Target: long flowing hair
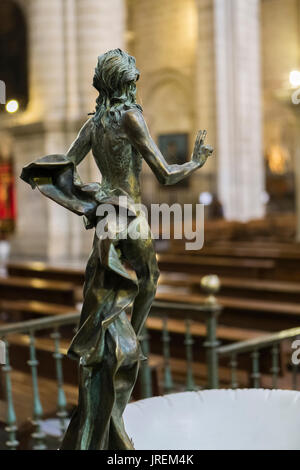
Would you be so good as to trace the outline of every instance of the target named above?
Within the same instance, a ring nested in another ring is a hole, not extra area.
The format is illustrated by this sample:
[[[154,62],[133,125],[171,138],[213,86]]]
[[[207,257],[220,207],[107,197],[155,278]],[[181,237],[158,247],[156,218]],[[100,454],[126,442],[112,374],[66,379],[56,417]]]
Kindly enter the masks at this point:
[[[136,102],[136,82],[139,77],[139,72],[136,66],[135,58],[120,49],[116,49],[109,51],[98,57],[98,61],[93,80],[93,85],[99,93],[96,103],[96,108],[93,119],[98,126],[101,123],[103,127],[109,122],[117,122],[121,115],[122,111],[129,109],[136,108],[142,111],[142,108]]]

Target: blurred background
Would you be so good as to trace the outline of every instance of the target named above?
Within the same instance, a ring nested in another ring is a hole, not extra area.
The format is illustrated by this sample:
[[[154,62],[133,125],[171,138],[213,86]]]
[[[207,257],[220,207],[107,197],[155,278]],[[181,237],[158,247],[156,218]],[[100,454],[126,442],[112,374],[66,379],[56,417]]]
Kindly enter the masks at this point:
[[[205,204],[205,234],[204,249],[186,252],[184,240],[156,240],[156,252],[161,273],[156,297],[140,341],[149,361],[142,364],[133,399],[175,391],[225,387],[285,388],[299,390],[299,362],[292,361],[293,341],[300,336],[300,0],[0,0],[0,94],[6,84],[6,98],[0,106],[0,339],[6,341],[6,364],[0,371],[0,448],[45,448],[57,448],[57,441],[50,443],[49,436],[61,437],[66,426],[66,420],[77,401],[77,364],[65,356],[80,315],[85,264],[92,245],[93,230],[85,230],[81,219],[33,190],[19,178],[23,166],[44,155],[65,153],[90,113],[94,111],[97,94],[91,84],[98,56],[111,48],[121,48],[134,55],[141,73],[137,95],[152,135],[169,163],[183,163],[190,159],[198,129],[207,129],[207,142],[216,148],[204,167],[182,183],[172,187],[160,186],[148,166],[144,162],[141,179],[143,202],[149,207],[151,203]],[[92,157],[88,155],[78,168],[84,182],[102,181]]]
[[[0,231],[3,240],[10,240],[12,257],[70,260],[85,257],[90,250],[92,233],[83,230],[82,221],[32,190],[18,178],[22,167],[39,156],[54,153],[65,153],[89,113],[94,110],[96,91],[91,87],[93,72],[98,55],[112,48],[120,47],[135,55],[141,74],[138,89],[138,98],[153,136],[169,161],[181,163],[190,158],[197,129],[208,129],[207,142],[215,147],[215,153],[202,170],[196,173],[184,184],[166,188],[160,187],[148,167],[144,164],[142,176],[143,199],[146,204],[161,202],[206,203],[206,219],[226,219],[224,230],[252,233],[256,236],[294,241],[300,238],[300,155],[300,105],[292,103],[292,96],[300,86],[300,3],[296,0],[96,0],[0,0],[0,79],[6,83],[6,105],[0,105]],[[92,160],[89,156],[79,168],[84,181],[99,181],[100,176]],[[212,223],[212,236],[220,232]]]

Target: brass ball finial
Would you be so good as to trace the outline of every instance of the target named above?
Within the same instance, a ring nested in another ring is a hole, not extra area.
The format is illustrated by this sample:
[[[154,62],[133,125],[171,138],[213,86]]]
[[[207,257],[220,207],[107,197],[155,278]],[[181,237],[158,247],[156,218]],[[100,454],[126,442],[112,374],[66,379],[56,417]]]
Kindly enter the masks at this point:
[[[216,300],[215,295],[220,289],[221,284],[220,281],[219,277],[217,275],[209,274],[211,275],[207,275],[202,278],[200,283],[201,287],[208,296],[206,299],[207,304],[208,303],[216,303]]]
[[[215,294],[219,291],[220,287],[220,280],[218,276],[216,275],[211,274],[204,276],[201,280],[201,288],[206,292],[209,294]]]

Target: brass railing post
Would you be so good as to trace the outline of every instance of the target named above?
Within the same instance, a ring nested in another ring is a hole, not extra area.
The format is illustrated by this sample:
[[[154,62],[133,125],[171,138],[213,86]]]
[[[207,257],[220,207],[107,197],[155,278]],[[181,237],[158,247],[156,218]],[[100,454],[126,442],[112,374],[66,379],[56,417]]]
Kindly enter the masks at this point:
[[[66,429],[66,420],[68,416],[67,409],[67,403],[65,394],[64,389],[64,383],[62,362],[63,356],[60,351],[60,343],[61,335],[59,331],[58,327],[55,327],[54,332],[50,335],[54,342],[54,350],[53,357],[55,361],[56,372],[57,384],[57,412],[56,414],[59,420],[61,433],[62,438]]]
[[[10,364],[9,351],[9,346],[7,340],[5,339],[6,352],[6,356],[5,365],[1,367],[5,376],[6,402],[7,402],[7,417],[5,429],[8,435],[8,439],[6,442],[6,446],[11,450],[16,450],[19,445],[17,438],[17,432],[18,430],[17,425],[17,421],[14,406],[11,378],[11,373],[12,369]]]
[[[168,329],[168,318],[164,316],[163,318],[162,333],[163,352],[164,364],[164,379],[163,383],[164,393],[170,393],[173,391],[174,387],[170,362],[171,355],[170,350],[170,337]]]
[[[38,361],[36,357],[35,339],[34,332],[30,330],[29,336],[30,342],[29,344],[30,358],[27,362],[31,369],[32,382],[33,396],[33,412],[32,423],[34,427],[34,430],[32,434],[33,444],[33,450],[43,450],[47,448],[44,442],[45,435],[42,429],[41,425],[43,417],[43,410],[39,395],[38,376]]]
[[[187,319],[185,321],[186,330],[184,343],[186,347],[186,360],[187,364],[186,379],[186,386],[185,390],[188,391],[194,391],[198,390],[195,383],[194,379],[193,366],[193,346],[194,342],[193,337],[191,333],[191,320]]]
[[[221,311],[221,308],[217,301],[215,294],[220,290],[220,281],[218,276],[214,275],[207,275],[201,279],[201,287],[207,295],[205,299],[206,331],[206,339],[203,346],[206,348],[207,378],[207,387],[211,389],[217,389],[219,385],[218,357],[218,353],[217,349],[220,343],[217,338],[217,327],[218,317]]]
[[[149,333],[145,325],[139,338],[141,346],[141,350],[146,359],[141,361],[139,375],[140,373],[141,393],[141,398],[148,398],[153,395],[152,386],[152,380],[151,371],[148,360],[150,352],[149,339]]]

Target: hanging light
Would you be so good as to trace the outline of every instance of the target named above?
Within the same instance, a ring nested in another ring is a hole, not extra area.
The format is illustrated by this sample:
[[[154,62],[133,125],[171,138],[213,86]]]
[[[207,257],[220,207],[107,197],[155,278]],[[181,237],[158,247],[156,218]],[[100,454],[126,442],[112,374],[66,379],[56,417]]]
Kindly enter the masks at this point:
[[[13,99],[9,101],[8,101],[6,105],[6,111],[9,113],[15,113],[19,108],[19,104],[17,100]]]
[[[290,85],[294,88],[300,87],[300,71],[294,70],[295,71],[291,71],[289,77]]]
[[[199,196],[199,202],[205,206],[209,206],[212,203],[213,199],[213,195],[209,192],[201,192]]]

